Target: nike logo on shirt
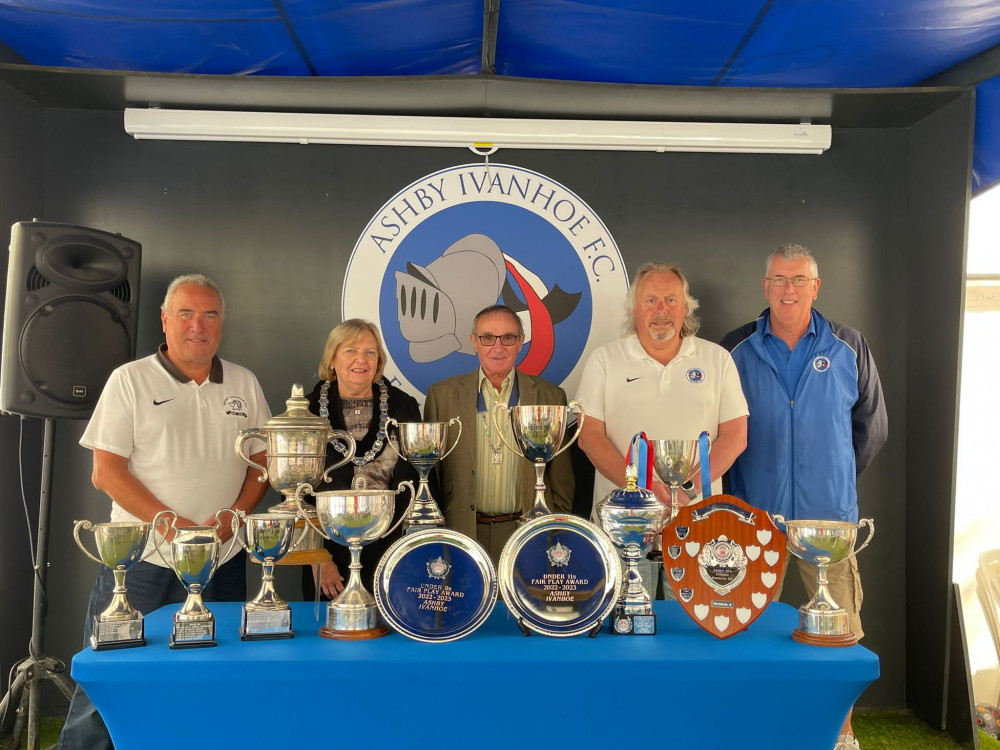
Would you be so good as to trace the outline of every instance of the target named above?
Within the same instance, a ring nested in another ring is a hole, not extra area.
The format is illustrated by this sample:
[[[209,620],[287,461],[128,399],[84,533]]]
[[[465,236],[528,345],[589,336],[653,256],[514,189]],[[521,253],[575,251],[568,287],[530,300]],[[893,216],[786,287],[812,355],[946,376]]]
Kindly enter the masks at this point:
[[[637,376],[639,377],[628,378],[627,376],[626,381],[628,383],[630,383],[641,378],[643,376]]]
[[[153,399],[153,404],[154,406],[158,406],[169,402],[176,399],[172,398],[171,399],[161,400],[163,401],[158,401],[155,399]]]

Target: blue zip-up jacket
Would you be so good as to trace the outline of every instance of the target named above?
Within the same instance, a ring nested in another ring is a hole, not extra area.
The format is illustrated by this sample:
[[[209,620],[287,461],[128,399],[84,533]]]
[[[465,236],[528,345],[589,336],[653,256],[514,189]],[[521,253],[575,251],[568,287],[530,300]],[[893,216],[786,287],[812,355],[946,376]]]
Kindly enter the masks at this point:
[[[791,399],[766,347],[762,333],[769,313],[767,309],[759,319],[727,334],[721,345],[732,353],[749,407],[748,448],[739,456],[729,471],[730,492],[759,508],[792,519],[858,521],[856,480],[887,440],[888,421],[880,382],[872,354],[861,332],[827,320],[814,309],[812,313],[817,338]]]

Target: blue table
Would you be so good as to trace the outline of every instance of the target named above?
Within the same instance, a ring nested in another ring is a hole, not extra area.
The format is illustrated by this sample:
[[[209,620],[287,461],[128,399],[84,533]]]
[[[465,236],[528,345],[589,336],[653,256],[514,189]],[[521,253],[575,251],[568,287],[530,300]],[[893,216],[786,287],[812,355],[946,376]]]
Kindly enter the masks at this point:
[[[333,747],[361,749],[507,750],[511,748],[730,747],[746,750],[831,750],[845,715],[864,688],[879,676],[879,659],[864,647],[822,648],[796,643],[789,635],[798,622],[796,609],[774,602],[748,630],[721,642],[695,625],[675,602],[656,602],[659,633],[651,637],[618,637],[604,630],[598,638],[524,637],[500,603],[486,624],[462,641],[425,644],[395,634],[369,641],[345,642],[320,638],[311,603],[293,603],[294,640],[242,642],[239,637],[239,604],[209,603],[217,621],[217,648],[170,650],[166,644],[175,605],[153,612],[146,620],[148,647],[76,654],[71,672],[102,713],[118,750]]]

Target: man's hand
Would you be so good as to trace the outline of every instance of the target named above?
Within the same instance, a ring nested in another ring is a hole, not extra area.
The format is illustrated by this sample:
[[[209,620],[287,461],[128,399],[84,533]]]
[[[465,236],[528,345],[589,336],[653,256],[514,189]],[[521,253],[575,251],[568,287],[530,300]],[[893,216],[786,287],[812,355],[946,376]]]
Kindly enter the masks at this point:
[[[318,565],[313,565],[313,573],[317,588],[325,595],[331,599],[335,598],[338,594],[342,592],[345,586],[343,577],[335,563],[331,561]]]

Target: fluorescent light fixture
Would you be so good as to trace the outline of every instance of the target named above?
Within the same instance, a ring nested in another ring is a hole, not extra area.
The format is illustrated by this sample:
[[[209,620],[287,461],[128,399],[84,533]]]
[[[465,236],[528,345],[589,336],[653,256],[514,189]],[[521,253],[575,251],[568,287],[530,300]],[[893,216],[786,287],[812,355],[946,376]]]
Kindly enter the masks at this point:
[[[124,115],[125,131],[137,139],[150,139],[318,144],[469,147],[486,152],[495,148],[758,153],[795,153],[820,154],[831,145],[831,126],[802,124],[714,123],[486,118],[219,111],[127,108]]]

